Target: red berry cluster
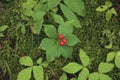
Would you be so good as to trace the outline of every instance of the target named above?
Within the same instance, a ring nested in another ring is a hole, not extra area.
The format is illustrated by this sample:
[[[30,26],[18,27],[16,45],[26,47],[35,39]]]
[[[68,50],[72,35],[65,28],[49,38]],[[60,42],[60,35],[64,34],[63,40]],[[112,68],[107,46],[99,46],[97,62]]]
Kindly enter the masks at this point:
[[[64,46],[67,42],[67,41],[61,33],[60,35],[59,33],[58,38],[60,41],[59,45],[60,43],[60,46]]]

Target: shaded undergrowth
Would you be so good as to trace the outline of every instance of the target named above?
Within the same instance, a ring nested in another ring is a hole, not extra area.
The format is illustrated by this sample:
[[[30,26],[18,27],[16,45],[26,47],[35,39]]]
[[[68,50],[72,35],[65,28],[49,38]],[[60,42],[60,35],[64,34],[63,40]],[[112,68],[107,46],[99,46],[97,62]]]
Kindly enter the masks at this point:
[[[92,64],[89,66],[90,72],[97,71],[98,67],[98,65],[101,61],[105,61],[107,53],[111,51],[115,51],[119,50],[120,46],[120,37],[118,33],[120,32],[120,28],[118,20],[114,16],[110,22],[105,21],[105,18],[104,13],[99,13],[94,10],[100,5],[104,3],[104,0],[93,0],[87,1],[89,0],[84,0],[86,7],[87,14],[86,15],[84,18],[80,17],[79,18],[80,21],[82,25],[82,28],[80,29],[76,28],[74,29],[74,33],[78,36],[81,41],[81,42],[74,47],[73,57],[69,59],[66,59],[62,57],[59,58],[53,62],[49,64],[48,68],[45,69],[45,76],[46,80],[49,78],[49,80],[58,80],[63,71],[59,70],[66,64],[71,61],[75,61],[79,63],[79,57],[78,59],[79,48],[82,48],[90,57],[92,61]],[[23,1],[18,1],[18,2],[15,0],[14,1],[4,2],[0,2],[0,25],[5,25],[5,24],[9,26],[9,28],[4,32],[5,36],[4,38],[0,38],[0,79],[3,80],[8,80],[8,78],[11,80],[16,80],[18,72],[23,68],[19,63],[19,58],[22,56],[28,55],[32,57],[33,61],[35,61],[40,57],[42,57],[44,61],[45,59],[45,52],[37,48],[44,37],[46,37],[42,31],[40,35],[35,35],[30,31],[29,27],[27,27],[27,31],[25,35],[21,34],[20,30],[18,29],[17,28],[17,23],[22,21],[21,20],[19,11],[20,7],[19,7],[22,2]],[[105,46],[108,42],[108,37],[102,35],[105,30],[108,30],[115,33],[114,34],[115,38],[113,40],[113,45],[112,49],[106,49]],[[107,73],[114,79],[112,80],[116,80],[120,79],[120,74],[118,69],[116,67],[113,72]],[[69,75],[69,77],[77,77],[74,75]],[[100,42],[101,38],[103,41],[103,43],[101,45]]]

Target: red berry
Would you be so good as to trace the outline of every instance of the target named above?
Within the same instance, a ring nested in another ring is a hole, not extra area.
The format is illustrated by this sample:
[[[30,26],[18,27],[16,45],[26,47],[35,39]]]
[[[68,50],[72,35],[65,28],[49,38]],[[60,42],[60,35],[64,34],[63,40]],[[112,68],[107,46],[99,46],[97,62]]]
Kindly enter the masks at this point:
[[[64,42],[62,41],[60,41],[60,46],[64,46]]]
[[[65,39],[61,40],[64,42],[65,45],[67,42],[67,40]]]
[[[61,34],[59,34],[58,38],[61,39],[63,39],[63,35]]]

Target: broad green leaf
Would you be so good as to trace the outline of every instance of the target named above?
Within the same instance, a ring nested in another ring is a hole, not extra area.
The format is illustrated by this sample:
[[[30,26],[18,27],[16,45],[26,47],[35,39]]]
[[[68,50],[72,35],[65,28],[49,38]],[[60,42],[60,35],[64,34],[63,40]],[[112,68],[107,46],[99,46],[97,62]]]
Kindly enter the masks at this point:
[[[77,72],[82,69],[82,66],[80,64],[73,62],[71,62],[69,63],[62,68],[62,70],[70,74],[73,74]]]
[[[112,18],[112,14],[110,10],[107,10],[106,15],[106,20],[108,21]]]
[[[115,56],[115,52],[109,52],[107,55],[106,62],[109,62],[113,60]]]
[[[34,0],[28,0],[22,4],[22,7],[25,9],[29,9],[29,10],[33,8],[36,4],[36,1]]]
[[[88,66],[90,62],[89,56],[81,49],[79,51],[79,56],[81,61],[84,66]]]
[[[48,1],[46,0],[42,0],[39,2],[44,4],[44,3]]]
[[[43,18],[38,20],[36,20],[38,21],[34,23],[34,26],[31,26],[31,29],[34,34],[40,34],[40,33],[42,26],[43,22]]]
[[[0,32],[1,32],[7,29],[9,27],[6,25],[0,27]]]
[[[52,39],[48,38],[44,38],[46,39],[43,39],[39,47],[40,48],[44,50],[46,50],[46,57],[48,62],[49,60],[49,62],[54,60],[56,58],[60,56],[61,54],[60,47],[57,41],[57,40]],[[49,46],[48,47],[48,45],[49,45]]]
[[[54,13],[51,13],[51,14],[53,18],[56,23],[60,24],[64,23],[64,21],[62,17],[62,16],[59,15]]]
[[[46,51],[46,58],[48,62],[50,62],[54,61],[56,57],[55,58],[55,54],[54,54],[50,51]]]
[[[33,66],[33,73],[35,80],[44,80],[44,75],[43,68],[40,66]]]
[[[58,9],[58,7],[54,7],[56,8],[52,8],[51,10],[53,13],[57,13]]]
[[[115,64],[119,69],[120,67],[120,52],[119,50],[116,54],[115,59]]]
[[[21,57],[19,61],[21,65],[29,66],[33,66],[33,62],[31,58],[32,57],[27,56],[23,56],[25,57]]]
[[[81,72],[79,73],[78,80],[87,80],[89,74],[89,70],[87,68],[83,68]]]
[[[68,20],[74,20],[75,23],[74,24],[75,27],[81,28],[81,25],[77,17],[68,7],[63,4],[60,4],[60,7],[64,15],[67,19]]]
[[[73,32],[73,27],[74,21],[72,19],[71,21],[67,21],[64,23],[60,24],[58,28],[58,32],[59,34],[63,34],[64,37],[68,35],[71,35]]]
[[[59,80],[67,80],[67,74],[65,73],[63,73]]]
[[[2,33],[0,33],[0,37],[4,37],[4,34]]]
[[[23,10],[23,14],[29,17],[30,17],[34,14],[33,10],[25,9],[27,10]]]
[[[31,29],[34,34],[39,34],[41,30],[44,18],[43,20],[43,18],[45,14],[46,13],[42,11],[38,11],[33,15],[34,21],[35,21],[34,26],[31,26]]]
[[[85,6],[83,1],[81,0],[63,0],[66,5],[74,12],[81,16],[85,16]]]
[[[113,8],[111,8],[111,13],[116,16],[118,15],[115,9]]]
[[[103,74],[99,74],[99,76],[100,80],[114,80],[108,76],[109,75]]]
[[[45,14],[45,12],[43,11],[38,11],[33,15],[34,21],[37,21],[43,19],[43,18]]]
[[[47,36],[54,39],[57,39],[57,33],[56,28],[52,25],[44,25],[44,31]]]
[[[61,0],[47,0],[48,2],[48,8],[50,9],[54,8],[59,4]]]
[[[30,80],[31,77],[32,67],[28,67],[30,68],[23,69],[23,70],[19,72],[17,79],[18,80]]]
[[[60,48],[62,56],[67,58],[72,56],[73,48],[68,46],[63,46]]]
[[[21,31],[23,35],[25,34],[26,30],[24,25],[22,26],[21,27]]]
[[[42,66],[45,68],[48,67],[48,62],[43,62],[39,65]]]
[[[105,73],[109,72],[113,69],[114,65],[110,63],[101,62],[99,65],[98,70],[100,73]]]
[[[99,80],[99,73],[98,72],[94,72],[89,75],[89,79],[87,80]]]
[[[103,5],[101,6],[97,8],[96,7],[96,11],[101,12],[103,12],[107,10],[109,8],[107,6]]]
[[[42,60],[42,58],[40,58],[37,60],[37,64],[41,64]]]
[[[46,38],[42,40],[39,47],[38,48],[45,50],[46,50],[50,47],[56,43],[56,40],[48,38]],[[48,47],[48,45],[49,45],[49,46]]]
[[[72,78],[69,80],[79,80],[76,78]]]
[[[79,42],[80,42],[79,38],[75,35],[69,35],[65,37],[67,40],[67,44],[66,45],[70,46],[74,46],[75,45]]]
[[[37,12],[38,11],[42,11],[47,12],[48,10],[48,4],[46,3],[37,3],[35,7],[34,6],[34,11]]]
[[[105,6],[110,7],[112,6],[112,2],[107,0],[105,2]]]
[[[49,47],[46,51],[46,57],[48,62],[50,62],[54,60],[54,59],[59,57],[61,54],[61,52],[59,44],[58,45],[55,41],[55,43]]]

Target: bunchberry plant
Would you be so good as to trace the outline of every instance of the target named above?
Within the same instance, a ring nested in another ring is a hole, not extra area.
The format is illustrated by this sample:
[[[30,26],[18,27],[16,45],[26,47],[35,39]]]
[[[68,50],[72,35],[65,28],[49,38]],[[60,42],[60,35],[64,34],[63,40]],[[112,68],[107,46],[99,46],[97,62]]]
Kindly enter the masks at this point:
[[[120,68],[120,51],[116,51],[118,52],[109,52],[107,55],[106,62],[110,62],[114,60],[114,64],[115,64],[117,68]]]
[[[27,56],[23,56],[25,57],[21,57],[19,61],[21,65],[23,65],[27,67],[27,68],[24,69],[20,71],[18,75],[17,80],[30,80],[31,78],[32,71],[35,79],[36,80],[44,80],[44,76],[43,67],[47,67],[47,63],[45,62],[42,63],[42,58],[39,58],[37,61],[38,66],[33,65],[33,61],[32,61],[31,57]]]
[[[62,55],[62,56],[67,58],[72,56],[73,48],[73,46],[77,44],[77,43],[81,41],[76,37],[78,36],[73,35],[73,29],[74,21],[72,20],[73,21],[68,21],[63,23],[59,25],[58,30],[57,32],[56,28],[52,25],[44,25],[44,30],[45,34],[49,37],[42,40],[40,45],[39,48],[44,50],[46,51],[46,55],[47,61],[52,61],[56,58],[57,58]]]
[[[53,18],[51,19],[56,23],[60,24],[64,22],[64,18],[59,14],[58,15],[58,11],[61,10],[61,11],[64,15],[67,20],[74,20],[75,22],[74,26],[80,28],[81,28],[81,25],[76,15],[75,14],[75,13],[80,16],[85,16],[85,6],[83,1],[81,0],[75,0],[77,1],[71,0],[62,0],[64,1],[60,0],[39,0],[41,1],[37,0],[38,1],[34,0],[25,0],[27,1],[22,4],[21,15],[22,20],[24,20],[24,23],[22,23],[26,26],[30,26],[31,30],[34,34],[40,34],[41,29],[43,25],[43,23],[45,19],[44,17],[47,17],[49,19]],[[24,31],[25,27],[21,27],[22,29],[20,30]],[[60,9],[59,8],[60,6]],[[48,17],[49,16],[51,17]]]
[[[0,28],[0,37],[4,37],[4,34],[2,32],[4,31],[9,27],[6,25],[2,26]]]
[[[113,70],[114,65],[110,63],[104,62],[100,62],[99,66],[98,67],[98,72],[96,72],[90,73],[89,78],[88,76],[88,80],[111,80],[113,79],[106,74],[104,73],[111,72],[109,71]]]
[[[81,70],[81,71],[78,76],[78,79],[76,80],[87,80],[88,77],[90,73],[89,72],[88,68],[87,67],[90,63],[90,59],[88,55],[81,49],[79,51],[79,57],[82,63],[83,64],[79,64],[75,62],[71,62],[66,65],[62,68],[63,71],[69,73],[70,74],[74,74]],[[63,80],[67,80],[66,76],[67,77],[66,73],[62,73],[64,74],[60,77],[60,80],[62,80],[62,78],[66,78]]]
[[[107,21],[109,21],[111,19],[113,15],[116,16],[117,16],[117,12],[116,11],[112,6],[113,5],[111,1],[107,0],[106,0],[104,5],[99,6],[101,7],[96,8],[96,11],[101,12],[105,12],[105,16]]]
[[[79,55],[80,59],[82,63],[82,65],[75,62],[71,62],[66,65],[61,69],[65,72],[66,72],[65,74],[64,72],[60,78],[60,80],[63,80],[61,79],[67,80],[67,74],[66,73],[73,74],[74,74],[80,71],[80,72],[77,79],[75,80],[111,80],[113,79],[106,74],[104,73],[110,72],[114,67],[114,65],[110,63],[106,62],[100,62],[99,66],[98,67],[98,71],[90,73],[89,70],[89,68],[87,67],[90,63],[90,59],[88,55],[81,49],[80,48]],[[109,61],[113,59],[113,57],[112,57],[109,59],[106,60]]]

